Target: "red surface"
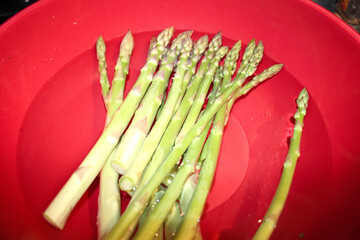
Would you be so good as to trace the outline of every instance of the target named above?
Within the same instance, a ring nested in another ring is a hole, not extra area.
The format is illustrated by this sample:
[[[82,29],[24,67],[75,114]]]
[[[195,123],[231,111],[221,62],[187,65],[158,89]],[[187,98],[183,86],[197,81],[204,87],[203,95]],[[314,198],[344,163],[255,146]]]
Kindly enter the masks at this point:
[[[360,133],[358,99],[360,92],[358,68],[360,52],[360,37],[354,30],[328,12],[309,1],[282,0],[264,1],[186,1],[99,1],[42,0],[18,14],[0,27],[0,159],[0,213],[0,239],[96,239],[96,221],[97,185],[96,181],[78,204],[63,231],[55,230],[41,218],[42,212],[94,143],[101,132],[105,116],[98,83],[94,45],[100,33],[108,43],[109,70],[113,67],[119,42],[126,30],[131,29],[135,37],[135,49],[130,71],[130,81],[134,81],[145,58],[149,37],[172,24],[178,30],[195,29],[195,39],[205,32],[212,36],[220,29],[229,45],[240,39],[247,44],[253,37],[264,42],[266,55],[259,70],[278,62],[286,64],[282,72],[250,93],[235,105],[225,134],[218,172],[202,221],[202,228],[205,239],[249,239],[256,229],[259,220],[263,215],[274,191],[281,172],[281,165],[287,152],[287,137],[291,135],[292,124],[290,119],[295,109],[294,99],[302,88],[306,87],[310,94],[309,110],[306,118],[300,159],[287,203],[272,239],[356,239],[360,238],[359,199],[360,142],[356,136]]]

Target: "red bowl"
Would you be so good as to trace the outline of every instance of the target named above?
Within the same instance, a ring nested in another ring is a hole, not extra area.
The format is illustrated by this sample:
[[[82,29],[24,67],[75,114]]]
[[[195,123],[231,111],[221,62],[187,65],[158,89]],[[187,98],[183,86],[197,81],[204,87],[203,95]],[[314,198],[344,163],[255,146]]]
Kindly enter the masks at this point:
[[[131,63],[128,90],[144,62],[149,39],[165,27],[174,26],[177,31],[195,29],[194,40],[203,34],[212,36],[221,29],[225,44],[231,45],[240,38],[246,45],[252,38],[263,41],[266,55],[259,68],[264,69],[274,63],[284,63],[284,68],[277,76],[263,84],[236,103],[226,129],[216,177],[201,222],[204,239],[250,239],[264,214],[277,186],[293,125],[291,120],[295,110],[295,99],[302,88],[306,86],[311,96],[303,134],[300,158],[286,205],[272,239],[356,239],[360,237],[359,203],[360,191],[360,155],[359,124],[360,110],[357,106],[360,90],[358,67],[360,52],[360,38],[358,33],[332,14],[310,1],[289,0],[217,1],[176,0],[172,1],[128,1],[42,0],[16,15],[0,27],[0,155],[1,159],[0,190],[0,239],[96,239],[96,216],[98,180],[94,182],[73,211],[63,231],[53,229],[42,217],[42,213],[60,188],[86,155],[102,131],[105,117],[98,80],[96,54],[93,46],[100,33],[107,42],[109,69],[114,67],[119,41],[129,28],[135,35],[135,49]]]

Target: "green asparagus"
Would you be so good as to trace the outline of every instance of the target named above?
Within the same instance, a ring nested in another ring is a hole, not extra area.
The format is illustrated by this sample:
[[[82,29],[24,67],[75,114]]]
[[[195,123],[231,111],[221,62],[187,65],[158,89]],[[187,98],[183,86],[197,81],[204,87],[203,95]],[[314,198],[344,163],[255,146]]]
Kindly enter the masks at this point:
[[[46,220],[51,224],[60,229],[64,227],[67,219],[70,213],[78,201],[99,173],[130,121],[134,112],[152,80],[148,76],[154,72],[158,64],[159,56],[164,50],[170,40],[174,30],[172,26],[160,33],[157,39],[156,44],[151,50],[151,54],[142,70],[138,79],[109,124],[105,129],[96,143],[84,160],[71,176],[63,187],[47,208],[43,214]]]
[[[120,216],[121,205],[120,196],[120,192],[117,183],[119,175],[111,166],[111,162],[109,159],[112,159],[114,152],[113,151],[100,172],[100,176],[98,204],[98,213],[97,217],[98,233],[98,239],[103,239],[106,235],[109,232]],[[115,112],[119,107],[123,101],[125,82],[129,69],[130,57],[134,47],[134,38],[129,30],[122,40],[120,47],[119,56],[115,68],[115,72],[110,91],[107,103],[107,116],[105,126],[109,123]],[[100,82],[103,80],[100,76]],[[102,49],[97,48],[98,51]],[[99,68],[100,74],[101,76],[101,71]]]
[[[172,168],[194,139],[201,134],[207,124],[221,107],[223,105],[227,102],[237,89],[241,86],[242,82],[238,80],[232,82],[227,88],[213,103],[210,108],[208,108],[195,124],[184,138],[174,146],[172,150],[153,176],[143,186],[138,188],[137,193],[135,192],[132,200],[119,220],[109,234],[107,239],[118,239],[128,231],[129,231],[128,227],[132,225],[134,220],[136,220],[138,215],[143,211],[152,194],[161,183],[163,179],[167,176]]]
[[[157,169],[165,158],[169,153],[175,141],[177,135],[190,109],[200,84],[203,78],[207,68],[216,51],[220,48],[222,41],[221,33],[218,33],[211,41],[203,59],[197,71],[192,80],[187,88],[185,95],[181,101],[181,103],[178,108],[161,139],[161,140],[153,155],[151,160],[144,173],[140,181],[139,186],[141,186],[145,184]]]
[[[165,129],[173,114],[175,105],[179,97],[181,97],[182,93],[180,88],[186,71],[186,66],[190,55],[190,51],[192,47],[192,42],[190,38],[187,38],[184,43],[184,47],[178,63],[175,76],[173,80],[169,94],[161,113],[150,132],[145,139],[143,144],[134,159],[129,168],[121,178],[119,184],[121,189],[127,191],[132,190],[136,185],[141,177],[142,173],[156,148],[159,141]]]
[[[253,237],[253,240],[263,240],[270,239],[271,236],[276,227],[279,218],[282,212],[289,192],[293,177],[297,162],[300,155],[300,144],[304,123],[304,118],[306,114],[307,110],[309,96],[307,90],[304,88],[300,93],[297,99],[297,110],[294,116],[295,120],[295,124],[294,129],[293,136],[290,143],[289,150],[284,163],[280,181],[274,196],[266,213],[258,229]]]
[[[196,188],[189,205],[188,210],[185,214],[175,238],[176,239],[190,239],[195,236],[198,226],[197,226],[205,204],[206,199],[212,183],[215,171],[222,138],[223,130],[225,125],[226,111],[228,105],[224,105],[217,114],[209,138],[209,146],[206,154],[206,158],[202,166]],[[241,88],[240,96],[246,93],[251,89],[267,79],[273,76],[279,71],[283,65],[279,64],[271,67],[255,77]],[[247,64],[250,65],[251,61]]]

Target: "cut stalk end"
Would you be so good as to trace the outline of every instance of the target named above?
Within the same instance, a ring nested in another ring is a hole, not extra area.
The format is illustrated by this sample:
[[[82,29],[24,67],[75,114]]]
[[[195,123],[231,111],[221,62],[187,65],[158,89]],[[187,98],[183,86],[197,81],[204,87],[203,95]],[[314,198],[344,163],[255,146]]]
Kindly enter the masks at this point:
[[[126,171],[126,167],[124,165],[117,161],[113,161],[111,164],[112,168],[118,173],[121,175],[125,174]]]
[[[126,191],[131,191],[135,188],[135,184],[133,180],[131,178],[124,176],[119,179],[119,186],[121,190]]]
[[[49,216],[46,212],[46,210],[43,214],[43,216],[48,223],[49,223],[56,228],[60,230],[62,230],[64,227],[66,222],[67,216],[66,218],[61,220],[61,219],[56,220]]]

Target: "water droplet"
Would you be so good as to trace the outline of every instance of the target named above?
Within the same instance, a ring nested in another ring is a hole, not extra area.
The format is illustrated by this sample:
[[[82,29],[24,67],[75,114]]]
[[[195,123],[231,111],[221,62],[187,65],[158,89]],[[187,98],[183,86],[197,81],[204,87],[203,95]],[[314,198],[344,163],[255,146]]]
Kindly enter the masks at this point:
[[[291,142],[291,136],[288,136],[286,139],[287,146],[289,147]]]
[[[175,236],[175,232],[174,232],[170,235]]]
[[[73,25],[77,25],[79,23],[75,21],[74,20]]]
[[[259,218],[258,223],[261,223],[262,221],[262,219],[260,219]]]
[[[293,124],[295,124],[295,120],[294,116],[291,116],[289,119],[289,121]]]

